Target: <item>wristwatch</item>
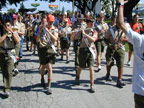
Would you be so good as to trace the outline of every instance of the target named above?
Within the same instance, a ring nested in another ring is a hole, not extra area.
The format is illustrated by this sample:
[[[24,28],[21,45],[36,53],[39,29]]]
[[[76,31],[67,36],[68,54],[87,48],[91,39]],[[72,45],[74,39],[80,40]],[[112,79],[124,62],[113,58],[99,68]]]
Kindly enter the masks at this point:
[[[124,3],[122,2],[117,4],[119,5],[117,6],[124,6]]]

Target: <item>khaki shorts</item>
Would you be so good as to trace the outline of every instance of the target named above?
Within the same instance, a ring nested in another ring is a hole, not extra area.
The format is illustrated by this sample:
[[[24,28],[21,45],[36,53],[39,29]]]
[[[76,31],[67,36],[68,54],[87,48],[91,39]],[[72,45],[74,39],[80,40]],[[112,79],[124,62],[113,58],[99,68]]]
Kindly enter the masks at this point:
[[[78,57],[79,63],[79,67],[84,68],[88,67],[93,66],[94,62],[94,60],[93,56],[89,50],[88,48],[80,48]]]
[[[62,50],[65,49],[69,49],[70,45],[70,41],[69,43],[66,38],[61,38],[60,41],[60,45]]]
[[[56,56],[55,58],[55,53],[51,52],[53,53],[50,52],[54,49],[50,48],[45,48],[47,47],[43,48],[39,48],[38,50],[39,54],[38,52],[40,63],[40,64],[45,65],[48,63],[55,64]]]
[[[135,94],[134,95],[135,107],[136,108],[143,108],[144,106],[144,96],[139,95]]]
[[[113,56],[116,61],[117,67],[123,67],[124,66],[124,62],[125,52],[123,49],[119,48],[114,54],[114,56]],[[112,49],[111,50],[108,46],[106,53],[106,55],[105,55],[107,63],[110,61],[111,56],[113,52]]]
[[[33,35],[31,36],[26,36],[26,41],[30,41],[33,42]]]
[[[105,44],[104,40],[99,40],[95,42],[95,44],[97,52],[104,52]]]

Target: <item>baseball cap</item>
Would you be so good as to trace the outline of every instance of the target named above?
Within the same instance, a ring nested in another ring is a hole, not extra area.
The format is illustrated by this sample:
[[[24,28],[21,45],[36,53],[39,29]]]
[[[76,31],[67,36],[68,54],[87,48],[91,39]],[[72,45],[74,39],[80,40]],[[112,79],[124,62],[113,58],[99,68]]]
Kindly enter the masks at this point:
[[[55,21],[55,17],[52,15],[48,15],[47,17],[47,21],[52,22],[54,22]]]
[[[12,19],[17,19],[17,15],[15,14],[13,14],[12,17]]]

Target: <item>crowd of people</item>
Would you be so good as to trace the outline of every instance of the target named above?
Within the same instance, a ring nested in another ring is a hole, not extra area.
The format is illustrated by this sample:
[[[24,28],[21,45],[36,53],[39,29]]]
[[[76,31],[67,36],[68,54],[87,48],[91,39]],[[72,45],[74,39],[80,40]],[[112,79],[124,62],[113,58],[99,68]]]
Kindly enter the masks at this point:
[[[106,59],[106,70],[107,70],[105,78],[106,81],[112,81],[112,78],[110,74],[111,67],[114,65],[114,61],[116,61],[116,65],[118,69],[118,74],[116,86],[122,89],[125,84],[122,80],[124,63],[125,53],[125,43],[128,42],[130,48],[129,49],[128,66],[130,66],[131,58],[133,50],[136,57],[134,65],[134,71],[138,71],[140,69],[144,59],[143,60],[144,53],[141,57],[138,50],[142,50],[144,47],[140,47],[143,43],[143,39],[141,35],[144,31],[144,26],[139,21],[139,14],[134,15],[133,20],[129,25],[130,26],[125,25],[124,20],[120,19],[120,17],[123,17],[122,12],[123,5],[126,1],[119,0],[119,3],[124,3],[119,5],[119,10],[118,15],[113,15],[109,24],[104,21],[104,13],[99,13],[95,20],[94,15],[88,14],[83,15],[83,14],[79,12],[75,12],[70,18],[65,11],[63,14],[55,15],[51,13],[45,14],[31,14],[25,15],[17,14],[13,14],[7,17],[3,16],[0,17],[0,65],[3,77],[4,89],[4,96],[9,98],[9,94],[11,87],[12,76],[16,76],[19,72],[18,68],[18,64],[19,60],[23,57],[23,43],[26,38],[26,49],[34,54],[38,51],[39,63],[40,64],[39,68],[41,76],[41,85],[47,89],[47,94],[52,94],[51,83],[53,70],[52,66],[56,61],[56,56],[61,56],[61,60],[63,60],[64,53],[66,52],[66,63],[69,64],[69,49],[73,41],[73,47],[75,55],[75,65],[74,63],[76,73],[75,82],[76,86],[80,84],[80,75],[83,68],[89,68],[90,74],[90,92],[93,93],[95,92],[94,85],[94,71],[98,72],[102,69],[101,64],[101,58],[106,46],[107,46],[105,57]],[[135,77],[132,79],[136,82],[139,81],[144,90],[144,81],[140,81],[138,80],[140,76]],[[48,83],[46,83],[44,78],[45,68],[48,72],[48,77],[47,79]],[[135,92],[135,97],[141,96],[144,96],[144,92],[143,89],[140,93]],[[140,73],[143,79],[144,74],[140,71],[134,74]],[[97,66],[97,71],[92,67],[95,65]],[[138,57],[138,56],[142,59],[141,64]],[[138,90],[134,86],[134,91]],[[139,62],[141,65],[137,66]],[[96,65],[94,62],[96,59]],[[137,37],[133,35],[138,35]],[[115,22],[119,22],[118,24]],[[133,84],[136,86],[137,84]]]

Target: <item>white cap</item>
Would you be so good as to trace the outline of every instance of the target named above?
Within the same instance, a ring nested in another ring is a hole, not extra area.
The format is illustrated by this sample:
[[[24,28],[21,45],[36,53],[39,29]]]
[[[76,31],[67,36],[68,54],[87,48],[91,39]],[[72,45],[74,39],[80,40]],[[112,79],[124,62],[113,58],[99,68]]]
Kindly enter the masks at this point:
[[[67,12],[62,13],[65,15],[67,15]]]

